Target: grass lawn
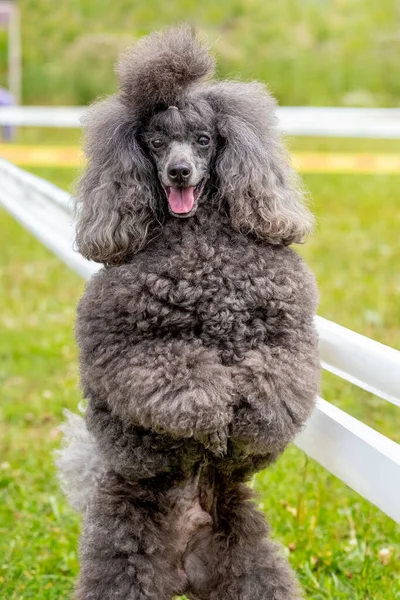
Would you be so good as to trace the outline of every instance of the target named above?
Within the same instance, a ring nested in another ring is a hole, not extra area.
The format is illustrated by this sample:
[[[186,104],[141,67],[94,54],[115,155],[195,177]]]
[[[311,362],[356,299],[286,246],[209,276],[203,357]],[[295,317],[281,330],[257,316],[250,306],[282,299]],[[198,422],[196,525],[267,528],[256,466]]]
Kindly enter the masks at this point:
[[[0,258],[0,395],[0,585],[2,599],[56,599],[69,597],[78,568],[77,547],[79,521],[58,490],[51,453],[59,443],[57,425],[62,418],[62,407],[75,408],[80,397],[77,387],[77,353],[73,336],[75,305],[82,292],[83,282],[45,249],[4,212],[0,210],[0,236],[2,243]],[[283,543],[310,599],[400,600],[400,530],[398,526],[295,448],[291,446],[276,466],[258,475],[254,485],[260,493],[260,502],[272,525],[275,537]],[[317,231],[308,244],[299,249],[316,273],[321,291],[320,314],[387,344],[400,348],[400,293],[398,232],[400,228],[400,176],[308,175],[305,180],[313,198],[313,209],[318,218]],[[400,443],[399,413],[394,407],[331,376],[324,376],[323,396]],[[67,169],[35,169],[37,173],[68,189],[76,173]],[[291,149],[328,149],[325,141],[291,140]],[[332,141],[335,150],[349,148],[338,141]],[[374,141],[367,150],[380,147]],[[358,145],[350,142],[351,151]]]

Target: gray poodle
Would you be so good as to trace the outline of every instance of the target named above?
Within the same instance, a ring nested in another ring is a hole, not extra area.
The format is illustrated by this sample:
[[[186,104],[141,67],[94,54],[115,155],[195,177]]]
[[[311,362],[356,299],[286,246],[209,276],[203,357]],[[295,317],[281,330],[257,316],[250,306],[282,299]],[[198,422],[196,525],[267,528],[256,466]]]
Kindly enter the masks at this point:
[[[313,276],[289,244],[302,241],[312,227],[313,219],[302,203],[302,193],[282,147],[275,125],[274,102],[261,84],[208,81],[214,65],[206,49],[197,42],[190,28],[179,27],[141,39],[122,59],[117,68],[120,85],[118,93],[94,106],[88,118],[86,149],[89,164],[79,183],[77,245],[82,255],[105,266],[88,284],[78,309],[77,338],[80,349],[81,383],[87,406],[84,420],[71,414],[65,427],[66,445],[57,458],[62,482],[72,504],[85,515],[80,550],[81,570],[76,589],[76,600],[169,600],[180,593],[197,600],[293,600],[302,597],[288,563],[272,541],[262,513],[257,510],[247,480],[275,460],[301,428],[313,409],[320,375],[314,319],[318,296]]]

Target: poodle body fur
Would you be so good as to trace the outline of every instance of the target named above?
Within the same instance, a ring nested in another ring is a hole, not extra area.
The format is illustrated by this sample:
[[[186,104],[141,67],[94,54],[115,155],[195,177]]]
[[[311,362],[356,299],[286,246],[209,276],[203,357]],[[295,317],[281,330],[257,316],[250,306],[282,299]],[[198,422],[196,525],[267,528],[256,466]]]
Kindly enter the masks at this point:
[[[74,484],[68,472],[68,447],[61,453],[60,468],[70,487],[79,484],[77,507],[85,512],[81,548],[81,572],[75,595],[78,600],[169,599],[180,593],[197,600],[294,600],[302,597],[287,562],[268,538],[268,528],[246,484],[251,475],[274,461],[300,430],[314,406],[319,380],[317,341],[313,321],[318,299],[313,275],[288,244],[303,239],[312,223],[275,131],[272,99],[259,84],[201,82],[213,64],[188,28],[178,28],[144,39],[120,62],[120,93],[94,108],[88,127],[88,167],[80,182],[77,242],[81,253],[106,265],[88,284],[78,309],[77,336],[80,349],[81,381],[85,398],[87,435],[81,460],[88,451],[100,458],[87,486],[76,476]],[[171,214],[163,187],[167,164],[178,145],[205,188],[187,219]],[[210,146],[206,153],[196,147],[196,131],[207,132]],[[154,135],[165,137],[163,158],[150,147]]]

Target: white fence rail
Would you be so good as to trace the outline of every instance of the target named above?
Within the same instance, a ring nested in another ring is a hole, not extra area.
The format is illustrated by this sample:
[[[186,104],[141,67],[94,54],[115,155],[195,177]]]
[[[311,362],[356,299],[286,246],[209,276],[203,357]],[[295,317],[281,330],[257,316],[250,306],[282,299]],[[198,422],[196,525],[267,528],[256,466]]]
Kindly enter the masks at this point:
[[[400,139],[400,109],[325,107],[279,107],[277,111],[280,127],[283,132],[288,135],[305,136],[355,137]],[[84,107],[27,107],[0,107],[0,125],[55,127],[80,127],[81,119],[85,111]]]
[[[397,444],[323,399],[319,399],[317,407],[303,432],[296,440],[296,444],[314,459],[352,488],[400,524],[400,445]],[[100,267],[79,256],[72,248],[74,233],[71,204],[69,195],[55,186],[0,159],[0,203],[62,260],[84,278],[88,278]],[[317,317],[322,365],[325,369],[382,398],[400,406],[400,352],[351,331],[325,319]]]

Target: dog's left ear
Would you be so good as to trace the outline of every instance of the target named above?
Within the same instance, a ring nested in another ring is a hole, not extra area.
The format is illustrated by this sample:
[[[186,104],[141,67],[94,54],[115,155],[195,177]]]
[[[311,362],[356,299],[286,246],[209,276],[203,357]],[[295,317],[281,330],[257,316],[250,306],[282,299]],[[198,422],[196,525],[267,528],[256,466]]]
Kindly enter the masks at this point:
[[[276,128],[275,102],[262,85],[257,83],[249,83],[224,82],[212,85],[208,88],[206,96],[217,115],[217,125],[222,142],[222,148],[217,156],[216,165],[219,195],[228,202],[233,227],[240,232],[253,235],[269,243],[276,244],[289,244],[293,242],[302,242],[313,227],[314,220],[312,215],[304,205],[304,197],[299,179],[292,168]]]

